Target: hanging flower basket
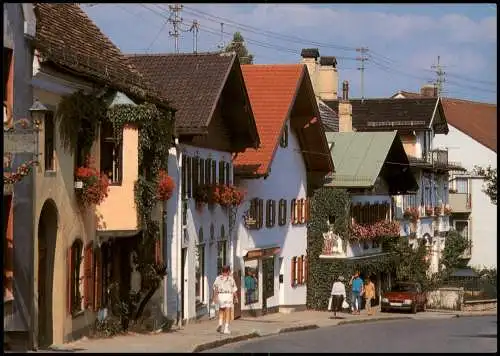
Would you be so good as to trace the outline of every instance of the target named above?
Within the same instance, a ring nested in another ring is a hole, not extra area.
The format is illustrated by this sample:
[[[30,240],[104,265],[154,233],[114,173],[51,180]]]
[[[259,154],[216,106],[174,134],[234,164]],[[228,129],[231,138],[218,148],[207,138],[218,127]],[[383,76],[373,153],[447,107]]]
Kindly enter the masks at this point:
[[[403,216],[405,219],[409,219],[411,221],[415,223],[418,219],[420,216],[418,208],[414,207],[410,207],[412,208],[408,208],[404,211]]]
[[[214,191],[214,200],[223,207],[226,208],[233,206],[238,206],[242,204],[244,197],[244,192],[239,189],[233,185],[218,185]]]
[[[173,191],[175,187],[175,183],[172,177],[169,176],[166,171],[162,170],[159,173],[158,179],[157,194],[157,199],[161,201],[166,201],[170,199],[173,193]]]
[[[351,227],[351,235],[354,239],[359,240],[372,240],[377,239],[383,237],[395,237],[400,235],[400,226],[398,222],[392,221],[381,220],[373,224],[358,224],[354,222]]]
[[[428,217],[433,216],[433,214],[434,210],[432,206],[426,206],[425,209],[425,215]]]
[[[75,174],[75,185],[77,196],[83,206],[86,207],[93,204],[98,205],[108,196],[109,186],[109,181],[107,177],[94,168],[92,168],[90,163],[93,159],[88,159],[85,166],[77,168]],[[81,188],[77,187],[81,186]]]

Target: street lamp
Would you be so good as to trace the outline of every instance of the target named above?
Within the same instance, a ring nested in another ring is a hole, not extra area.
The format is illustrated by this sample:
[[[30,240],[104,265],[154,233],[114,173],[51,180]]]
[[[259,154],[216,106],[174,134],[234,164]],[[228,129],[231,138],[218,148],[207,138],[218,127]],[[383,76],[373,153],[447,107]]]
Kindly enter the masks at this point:
[[[42,121],[45,117],[45,114],[50,110],[44,105],[36,98],[32,106],[29,110],[31,118],[33,124],[33,128],[38,129],[39,129]]]

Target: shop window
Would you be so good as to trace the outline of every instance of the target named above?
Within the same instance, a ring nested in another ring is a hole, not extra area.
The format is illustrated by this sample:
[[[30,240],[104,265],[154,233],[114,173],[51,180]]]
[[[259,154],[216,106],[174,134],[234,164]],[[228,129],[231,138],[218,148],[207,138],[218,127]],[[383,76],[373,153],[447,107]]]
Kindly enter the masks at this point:
[[[259,298],[259,281],[258,264],[258,260],[252,260],[248,261],[245,261],[245,275],[244,279],[245,297],[245,305],[253,304],[258,302]]]
[[[280,145],[282,148],[286,148],[288,145],[288,125],[285,125],[283,129],[283,131],[280,140]]]
[[[55,168],[54,156],[55,148],[55,133],[54,116],[53,112],[46,112],[44,123],[44,165],[45,171],[53,171]]]
[[[279,203],[278,214],[278,224],[281,226],[285,225],[287,220],[287,201],[284,199],[280,199]]]
[[[100,169],[108,178],[111,184],[121,184],[122,166],[122,139],[115,138],[114,128],[112,122],[108,121],[104,121],[101,125],[100,146]]]
[[[274,227],[274,226],[276,222],[276,201],[274,200],[267,200],[266,205],[266,227],[270,228]]]
[[[69,296],[69,301],[68,305],[70,314],[74,315],[82,310],[82,298],[80,290],[80,272],[82,259],[83,247],[83,243],[80,239],[76,239],[73,243],[70,249],[68,259],[69,257],[69,270],[68,272],[70,281]]]

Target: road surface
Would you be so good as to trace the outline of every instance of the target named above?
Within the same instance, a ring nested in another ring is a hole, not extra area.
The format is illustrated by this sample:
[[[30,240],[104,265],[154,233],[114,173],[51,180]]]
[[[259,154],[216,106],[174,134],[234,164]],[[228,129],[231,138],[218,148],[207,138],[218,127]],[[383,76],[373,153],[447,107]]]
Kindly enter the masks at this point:
[[[449,319],[380,321],[368,323],[350,324],[290,333],[269,337],[265,337],[243,342],[231,344],[215,349],[205,351],[208,352],[285,352],[289,353],[296,352],[310,353],[315,352],[353,352],[357,353],[396,352],[404,353],[415,352],[427,353],[429,352],[476,353],[497,352],[497,319],[494,315],[484,317],[462,317]]]

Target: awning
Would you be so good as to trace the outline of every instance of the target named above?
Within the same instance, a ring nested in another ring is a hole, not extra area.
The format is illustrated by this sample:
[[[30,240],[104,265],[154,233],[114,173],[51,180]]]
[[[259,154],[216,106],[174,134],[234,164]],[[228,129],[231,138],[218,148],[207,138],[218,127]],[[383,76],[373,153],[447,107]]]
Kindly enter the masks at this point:
[[[243,256],[244,260],[248,260],[261,259],[274,256],[275,255],[280,252],[280,247],[278,246],[267,246],[265,247],[257,248],[250,250],[246,251],[248,252]]]

